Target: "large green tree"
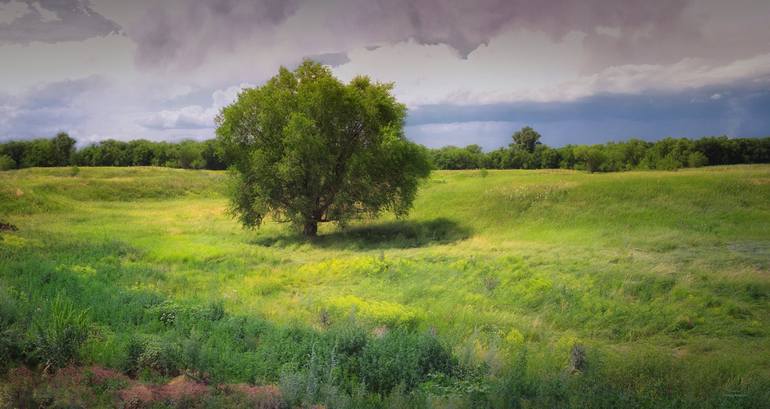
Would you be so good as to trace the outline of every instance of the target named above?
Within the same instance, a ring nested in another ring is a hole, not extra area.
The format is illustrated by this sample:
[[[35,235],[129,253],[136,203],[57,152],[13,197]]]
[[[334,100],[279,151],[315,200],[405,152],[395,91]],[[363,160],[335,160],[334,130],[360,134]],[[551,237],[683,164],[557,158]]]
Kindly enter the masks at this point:
[[[244,90],[233,104],[223,109],[217,119],[217,137],[234,172],[235,184],[232,194],[231,210],[247,228],[259,226],[268,214],[275,220],[292,222],[307,236],[316,236],[319,222],[335,221],[343,224],[353,218],[392,210],[397,216],[405,215],[411,207],[421,179],[429,176],[430,168],[427,153],[424,148],[407,140],[402,130],[407,108],[391,95],[392,84],[374,83],[368,77],[358,76],[346,85],[334,77],[329,69],[315,62],[306,61],[293,71],[281,68],[278,74],[261,87]]]

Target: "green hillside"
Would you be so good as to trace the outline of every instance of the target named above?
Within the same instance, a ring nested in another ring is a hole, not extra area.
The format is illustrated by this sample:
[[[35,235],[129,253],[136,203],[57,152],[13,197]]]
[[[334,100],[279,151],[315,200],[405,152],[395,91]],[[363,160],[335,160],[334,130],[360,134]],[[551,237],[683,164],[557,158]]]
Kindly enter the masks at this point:
[[[327,392],[307,397],[315,367],[330,367],[327,381],[351,404],[394,407],[395,395],[432,407],[766,407],[770,394],[770,165],[746,165],[679,170],[593,174],[563,170],[437,171],[421,189],[410,217],[401,221],[388,217],[356,223],[344,229],[323,225],[318,240],[306,242],[283,225],[269,222],[261,230],[245,231],[226,214],[227,173],[159,168],[82,168],[74,177],[70,168],[29,169],[0,172],[0,221],[15,225],[19,230],[0,232],[0,327],[5,335],[0,348],[0,361],[9,365],[43,363],[51,349],[40,348],[41,339],[62,340],[62,335],[35,332],[62,315],[62,305],[84,314],[88,333],[78,350],[79,362],[116,368],[146,380],[167,378],[182,369],[204,372],[215,382],[278,383],[288,402],[316,401],[334,407]],[[393,369],[380,360],[391,347],[407,357]],[[442,357],[435,347],[451,353],[450,369],[423,357]],[[586,352],[584,368],[574,369],[575,345]],[[356,385],[369,397],[356,401]],[[304,384],[300,394],[289,387]]]

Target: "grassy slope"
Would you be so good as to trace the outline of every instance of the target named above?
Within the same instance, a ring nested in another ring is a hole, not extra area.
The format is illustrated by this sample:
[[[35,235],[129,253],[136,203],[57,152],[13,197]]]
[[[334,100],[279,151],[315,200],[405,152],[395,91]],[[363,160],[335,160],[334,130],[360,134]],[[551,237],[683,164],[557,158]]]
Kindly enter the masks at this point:
[[[221,299],[232,314],[263,316],[275,322],[301,321],[318,326],[321,315],[340,322],[354,309],[358,319],[374,325],[432,328],[469,360],[505,360],[505,351],[526,345],[543,367],[563,365],[574,342],[581,342],[623,359],[646,350],[692,368],[712,365],[702,384],[743,376],[770,377],[770,166],[733,166],[680,171],[589,174],[570,171],[491,171],[484,178],[479,171],[436,172],[421,192],[409,219],[399,223],[386,218],[352,226],[347,234],[325,225],[318,243],[300,242],[283,225],[269,224],[256,232],[244,231],[225,215],[224,173],[150,168],[83,168],[77,177],[69,177],[69,169],[33,169],[0,173],[0,217],[18,225],[19,233],[3,234],[0,251],[13,256],[0,259],[0,282],[23,295],[33,291],[42,299],[64,291],[90,310],[92,319],[106,327],[102,340],[89,343],[88,358],[109,364],[121,334],[131,331],[158,332],[159,328],[130,326],[130,311],[120,316],[120,301],[105,302],[103,296],[120,292],[159,294],[190,306]],[[66,277],[66,288],[24,281],[24,272],[48,269]]]

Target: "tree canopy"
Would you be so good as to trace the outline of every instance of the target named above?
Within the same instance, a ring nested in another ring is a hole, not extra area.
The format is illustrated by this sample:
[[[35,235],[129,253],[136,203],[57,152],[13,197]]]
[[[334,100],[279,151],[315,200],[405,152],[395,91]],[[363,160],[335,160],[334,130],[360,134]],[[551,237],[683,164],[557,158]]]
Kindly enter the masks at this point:
[[[408,212],[416,195],[420,179],[427,177],[430,171],[428,156],[424,148],[407,140],[402,129],[407,109],[391,95],[392,84],[374,83],[368,77],[358,76],[346,85],[334,77],[329,69],[315,62],[306,61],[293,71],[283,68],[263,86],[244,90],[233,104],[223,109],[217,119],[217,137],[234,172],[235,185],[232,194],[231,211],[247,227],[258,227],[268,214],[276,220],[292,222],[308,236],[316,236],[319,222],[334,221],[344,224],[353,218],[390,211],[401,217]]]
[[[528,126],[523,128],[520,130],[515,132],[512,136],[515,145],[526,151],[531,153],[534,152],[537,145],[540,144],[539,140],[542,136],[532,128]]]

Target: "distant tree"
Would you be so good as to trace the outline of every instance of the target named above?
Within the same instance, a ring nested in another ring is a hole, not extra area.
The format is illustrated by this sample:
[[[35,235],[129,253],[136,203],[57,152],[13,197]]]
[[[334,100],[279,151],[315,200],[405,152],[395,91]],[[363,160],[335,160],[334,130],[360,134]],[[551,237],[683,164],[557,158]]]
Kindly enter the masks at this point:
[[[16,168],[19,168],[22,162],[27,143],[22,141],[11,141],[0,145],[0,154],[9,156],[14,162]]]
[[[561,158],[558,150],[549,147],[545,145],[538,145],[536,149],[535,148],[535,153],[538,159],[539,167],[549,169],[559,168]]]
[[[26,141],[19,167],[40,167],[53,166],[54,164],[53,149],[52,140],[44,139],[34,139],[36,140]]]
[[[690,153],[687,158],[687,163],[688,167],[700,167],[708,165],[708,159],[702,152],[696,151]]]
[[[205,162],[202,156],[203,146],[201,144],[191,140],[187,140],[179,143],[178,156],[178,163],[181,168],[190,169],[200,169],[205,166]]]
[[[283,68],[263,86],[243,91],[236,102],[222,110],[217,119],[217,135],[236,177],[236,185],[232,193],[232,211],[246,227],[258,227],[268,214],[280,221],[291,221],[307,236],[316,236],[319,222],[334,221],[343,224],[350,219],[366,214],[375,215],[384,210],[391,210],[398,216],[405,215],[412,205],[420,180],[429,175],[430,166],[425,149],[405,139],[403,128],[406,108],[391,95],[392,84],[373,83],[369,78],[360,76],[345,84],[336,79],[328,68],[311,61],[305,61],[293,72]]]
[[[15,169],[16,167],[16,162],[8,155],[0,155],[0,171],[10,170],[11,169]]]
[[[130,164],[134,166],[148,166],[152,164],[154,153],[154,143],[144,139],[140,139],[138,140],[133,140],[129,142],[127,147]]]
[[[532,128],[527,126],[516,132],[512,135],[513,145],[518,147],[530,153],[534,152],[537,145],[540,144],[539,140],[542,136]]]
[[[580,146],[575,147],[574,151],[575,157],[580,164],[582,164],[584,169],[591,173],[601,171],[606,159],[606,155],[599,147],[595,146],[580,145]]]
[[[203,142],[203,148],[201,154],[204,161],[206,169],[217,170],[227,169],[227,165],[224,161],[222,147],[218,144],[216,140],[207,140]]]
[[[60,132],[51,140],[51,158],[53,166],[66,166],[71,164],[73,153],[74,155],[76,141],[65,132]]]
[[[469,145],[464,148],[453,146],[448,146],[431,151],[431,158],[433,163],[437,168],[454,170],[463,169],[476,169],[481,167],[483,163],[483,159],[484,155],[480,146],[475,145]]]

